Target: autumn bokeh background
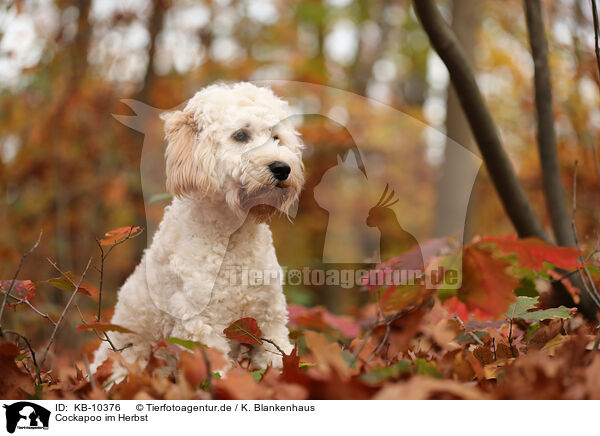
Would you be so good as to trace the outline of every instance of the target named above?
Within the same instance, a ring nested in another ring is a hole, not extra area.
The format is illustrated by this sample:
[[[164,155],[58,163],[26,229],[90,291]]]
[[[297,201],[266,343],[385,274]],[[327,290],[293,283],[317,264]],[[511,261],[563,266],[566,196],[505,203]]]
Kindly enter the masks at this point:
[[[144,135],[117,121],[112,114],[135,115],[122,99],[133,99],[164,111],[181,104],[200,88],[215,81],[280,80],[309,83],[296,94],[282,82],[276,90],[306,112],[323,115],[308,117],[300,129],[308,146],[306,161],[309,188],[319,183],[320,177],[340,156],[360,145],[361,152],[388,163],[382,181],[400,187],[396,215],[409,217],[413,231],[422,241],[455,232],[448,224],[456,221],[456,209],[444,200],[453,196],[448,187],[465,186],[460,179],[465,163],[447,156],[447,137],[478,154],[448,82],[448,75],[415,17],[409,1],[289,1],[283,0],[129,1],[5,0],[0,5],[0,278],[11,278],[20,256],[44,230],[40,246],[26,261],[20,276],[39,282],[58,275],[46,259],[51,258],[66,271],[81,271],[90,257],[99,255],[95,240],[112,228],[147,224],[140,168]],[[489,1],[456,0],[439,3],[470,56],[482,90],[515,167],[537,213],[548,227],[542,194],[540,168],[535,141],[535,106],[533,100],[533,70],[521,0]],[[545,1],[561,172],[570,202],[577,159],[577,226],[582,245],[593,243],[600,213],[600,174],[596,145],[600,129],[599,89],[591,14],[584,1]],[[314,202],[306,201],[291,233],[285,222],[274,222],[276,248],[283,264],[309,265],[321,254],[312,252],[310,242],[321,236],[326,213]],[[502,235],[514,232],[483,167],[470,197],[465,238],[481,235]],[[105,308],[108,317],[118,288],[138,262],[147,238],[137,238],[115,249],[106,265]],[[290,302],[307,305],[321,304],[340,313],[361,302],[357,293],[296,288],[286,288]],[[49,327],[25,311],[10,312],[10,325],[29,331],[32,341],[46,336]],[[49,314],[60,313],[68,296],[41,284],[35,303]],[[382,183],[347,204],[364,209],[376,204]],[[69,334],[66,343],[76,348],[86,337]],[[351,137],[343,125],[361,120]],[[87,281],[97,281],[97,271],[90,271]],[[442,181],[442,173],[457,178],[452,182]],[[69,322],[78,324],[76,312]],[[334,184],[328,194],[336,197]]]

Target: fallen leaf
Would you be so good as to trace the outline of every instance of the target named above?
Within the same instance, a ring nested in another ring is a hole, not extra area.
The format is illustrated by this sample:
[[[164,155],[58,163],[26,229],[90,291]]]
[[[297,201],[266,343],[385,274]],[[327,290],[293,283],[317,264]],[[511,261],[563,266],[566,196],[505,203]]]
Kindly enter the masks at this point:
[[[490,242],[495,244],[499,250],[508,253],[516,253],[519,266],[523,268],[533,269],[539,271],[544,270],[544,263],[547,262],[564,269],[575,269],[581,266],[578,258],[581,254],[578,249],[571,247],[561,247],[552,245],[545,242],[540,239],[531,237],[529,238],[518,239],[515,234],[502,237],[486,237],[482,238],[482,242]]]
[[[506,261],[494,258],[490,252],[472,245],[467,245],[463,252],[462,283],[456,297],[464,305],[468,312],[473,313],[479,318],[497,318],[505,313],[516,298],[513,292],[519,285],[519,281],[505,271],[509,265]],[[465,313],[458,313],[461,318],[467,320],[463,317]]]
[[[262,345],[263,341],[261,340],[262,334],[257,322],[254,318],[248,317],[247,318],[243,318],[233,322],[230,326],[223,330],[223,332],[227,338],[243,344],[258,345]]]

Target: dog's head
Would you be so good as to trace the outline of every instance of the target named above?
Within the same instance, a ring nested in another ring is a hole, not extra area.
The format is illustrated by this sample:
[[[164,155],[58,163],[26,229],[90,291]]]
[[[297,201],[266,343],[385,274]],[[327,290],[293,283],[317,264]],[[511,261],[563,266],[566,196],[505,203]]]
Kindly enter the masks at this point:
[[[290,114],[287,103],[276,96],[270,89],[259,87],[249,83],[237,83],[230,85],[219,84],[207,87],[195,94],[183,110],[163,114],[167,141],[166,158],[167,186],[170,193],[179,197],[185,196],[222,195],[227,205],[240,216],[248,214],[259,220],[264,220],[277,210],[287,212],[297,199],[304,182],[302,156],[303,145],[289,119]]]

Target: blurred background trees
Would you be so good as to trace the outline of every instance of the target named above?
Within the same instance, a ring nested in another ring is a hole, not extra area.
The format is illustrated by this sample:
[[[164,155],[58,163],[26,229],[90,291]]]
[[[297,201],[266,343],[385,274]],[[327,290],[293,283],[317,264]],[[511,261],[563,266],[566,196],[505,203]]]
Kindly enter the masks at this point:
[[[400,134],[366,108],[359,115],[367,120],[366,142],[393,166],[401,159],[409,159],[414,175],[404,178],[401,170],[390,176],[420,201],[401,206],[418,220],[419,234],[431,237],[451,231],[456,219],[443,191],[462,182],[443,178],[460,174],[461,163],[445,150],[445,134],[462,145],[473,150],[471,134],[463,120],[442,62],[432,50],[408,0],[384,1],[349,0],[305,1],[269,0],[142,1],[82,0],[0,1],[0,277],[9,277],[20,254],[44,230],[43,242],[24,267],[22,277],[42,280],[54,275],[45,257],[51,257],[65,270],[80,270],[97,248],[94,238],[113,228],[146,223],[140,178],[140,165],[143,137],[114,119],[112,114],[132,115],[131,110],[119,100],[131,97],[165,110],[181,104],[198,89],[217,80],[283,79],[331,86],[379,101],[423,123],[407,124]],[[480,86],[521,181],[546,229],[550,226],[544,202],[539,158],[537,154],[533,70],[522,0],[486,1],[454,0],[437,2],[446,20],[452,22],[472,62]],[[578,163],[577,225],[582,244],[594,245],[600,216],[600,168],[597,146],[600,124],[599,97],[591,12],[587,2],[560,0],[543,2],[553,88],[556,137],[562,181],[570,203],[575,159]],[[484,169],[480,171],[469,205],[467,237],[514,232]],[[324,120],[308,123],[301,129],[309,148],[307,166],[315,186],[337,152],[353,149],[346,133]],[[147,241],[139,237],[115,251],[107,267],[107,301],[114,302],[114,292],[136,264]],[[300,215],[293,240],[275,237],[281,259],[311,257],[309,242],[316,232]],[[339,123],[349,117],[347,108],[326,101],[327,97],[316,91],[291,103],[326,112]],[[338,298],[298,291],[291,296],[301,303],[325,303],[339,311]],[[304,206],[315,208],[311,218],[324,214],[310,198]],[[60,302],[47,298],[48,311]]]

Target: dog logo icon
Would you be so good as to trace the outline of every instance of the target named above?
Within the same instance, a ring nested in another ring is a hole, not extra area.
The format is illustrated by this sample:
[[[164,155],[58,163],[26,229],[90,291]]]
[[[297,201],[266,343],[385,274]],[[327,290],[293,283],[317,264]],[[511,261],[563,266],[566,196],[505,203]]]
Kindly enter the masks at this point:
[[[49,421],[51,412],[42,406],[30,402],[22,401],[8,405],[4,405],[6,418],[6,428],[9,433],[14,433],[16,429],[42,429],[47,430],[49,426]]]

